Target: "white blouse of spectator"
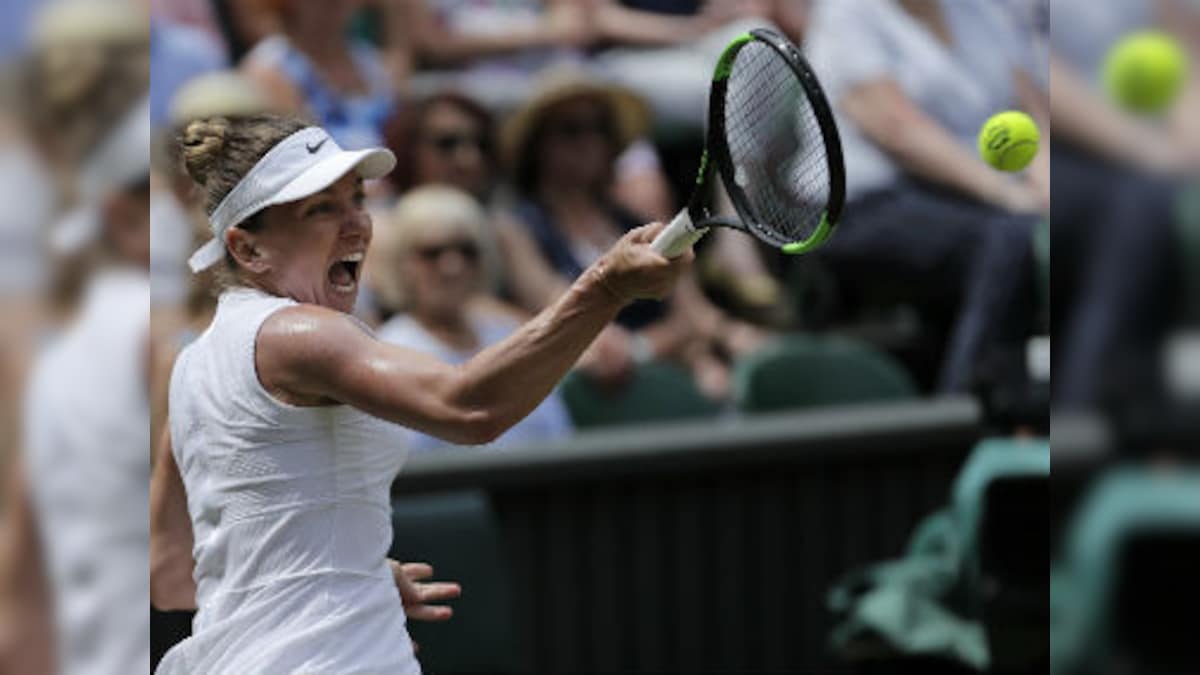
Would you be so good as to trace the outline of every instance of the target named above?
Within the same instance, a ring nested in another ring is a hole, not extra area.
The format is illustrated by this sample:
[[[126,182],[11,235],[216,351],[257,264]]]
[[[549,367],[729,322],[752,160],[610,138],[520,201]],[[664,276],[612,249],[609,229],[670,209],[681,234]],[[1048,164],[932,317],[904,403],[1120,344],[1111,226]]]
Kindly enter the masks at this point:
[[[966,145],[973,148],[979,128],[990,115],[1016,106],[1014,72],[1018,69],[1029,71],[1034,68],[1030,55],[1033,36],[1015,22],[1013,14],[992,0],[960,0],[941,2],[953,44],[947,45],[892,0],[821,0],[816,4],[805,50],[836,110],[840,97],[855,86],[883,79],[892,79],[916,105]],[[900,171],[880,149],[861,135],[844,115],[837,114],[846,157],[848,198],[852,200],[872,191],[888,187],[898,179]]]

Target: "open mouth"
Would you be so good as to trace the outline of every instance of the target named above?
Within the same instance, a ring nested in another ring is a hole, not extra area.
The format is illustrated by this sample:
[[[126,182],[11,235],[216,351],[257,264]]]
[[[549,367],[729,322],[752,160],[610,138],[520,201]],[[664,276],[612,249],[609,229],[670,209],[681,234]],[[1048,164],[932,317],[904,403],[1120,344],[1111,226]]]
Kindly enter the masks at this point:
[[[328,273],[328,278],[335,291],[346,293],[352,293],[356,290],[358,276],[364,256],[363,252],[356,252],[342,257],[331,266]]]

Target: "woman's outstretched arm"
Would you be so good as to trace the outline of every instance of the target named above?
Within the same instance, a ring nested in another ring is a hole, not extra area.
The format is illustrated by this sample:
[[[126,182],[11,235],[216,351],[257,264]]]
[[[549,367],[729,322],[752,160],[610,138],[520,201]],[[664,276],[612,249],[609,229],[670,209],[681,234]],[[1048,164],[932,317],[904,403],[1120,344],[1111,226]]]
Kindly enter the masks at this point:
[[[268,390],[283,398],[321,399],[349,404],[371,414],[455,443],[487,443],[528,414],[549,394],[582,353],[625,304],[639,297],[661,297],[668,293],[690,261],[690,255],[668,261],[648,246],[662,226],[653,224],[631,231],[573,284],[563,296],[505,340],[482,351],[464,365],[450,366],[422,353],[379,342],[349,316],[329,309],[307,305],[285,309],[270,317],[259,332],[256,360],[259,378]]]

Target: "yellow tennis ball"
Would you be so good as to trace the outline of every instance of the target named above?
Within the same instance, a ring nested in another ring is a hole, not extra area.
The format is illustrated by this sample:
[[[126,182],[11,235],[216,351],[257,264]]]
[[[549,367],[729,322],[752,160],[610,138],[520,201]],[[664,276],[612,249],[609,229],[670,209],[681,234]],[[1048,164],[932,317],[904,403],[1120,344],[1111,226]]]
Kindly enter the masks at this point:
[[[1040,139],[1040,132],[1034,120],[1024,112],[1016,111],[1006,111],[997,114],[988,119],[980,130],[977,143],[980,155],[990,166],[1004,171],[1013,172],[1021,171],[1031,162],[1038,152]]]
[[[1110,51],[1104,63],[1104,84],[1111,98],[1122,107],[1138,114],[1157,114],[1168,108],[1178,95],[1187,76],[1188,58],[1185,51],[1175,39],[1161,32],[1140,31],[1121,39]]]

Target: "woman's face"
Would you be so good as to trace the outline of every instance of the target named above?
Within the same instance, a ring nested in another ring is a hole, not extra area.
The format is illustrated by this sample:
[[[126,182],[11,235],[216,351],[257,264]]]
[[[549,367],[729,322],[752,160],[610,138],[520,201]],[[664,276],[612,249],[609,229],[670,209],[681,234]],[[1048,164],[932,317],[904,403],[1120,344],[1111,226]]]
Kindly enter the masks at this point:
[[[319,193],[298,201],[270,207],[263,212],[263,226],[258,232],[250,233],[233,228],[229,231],[237,240],[249,239],[249,249],[227,238],[231,250],[252,280],[274,294],[350,313],[355,305],[362,262],[371,239],[372,227],[370,216],[364,208],[363,179],[352,172]]]
[[[541,179],[551,176],[556,183],[574,185],[594,189],[601,186],[609,177],[614,156],[613,125],[607,106],[598,99],[581,97],[557,104],[548,110],[542,121],[543,130],[539,152]]]
[[[442,319],[461,317],[465,310],[467,301],[478,289],[481,277],[479,245],[474,238],[460,228],[431,228],[426,232],[420,233],[407,250],[400,262],[403,282],[413,315]]]
[[[485,148],[484,132],[477,119],[461,108],[449,102],[440,102],[431,106],[424,116],[419,130],[416,154],[418,184],[437,183],[451,185],[480,198],[488,188],[489,174]]]

